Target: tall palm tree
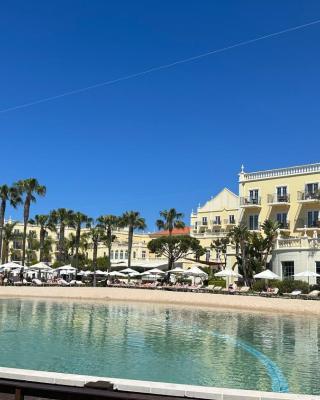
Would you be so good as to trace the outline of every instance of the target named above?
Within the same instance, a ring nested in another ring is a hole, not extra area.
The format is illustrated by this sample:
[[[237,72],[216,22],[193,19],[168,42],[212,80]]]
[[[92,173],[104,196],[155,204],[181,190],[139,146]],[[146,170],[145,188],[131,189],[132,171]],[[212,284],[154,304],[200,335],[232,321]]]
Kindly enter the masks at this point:
[[[1,260],[2,252],[2,245],[3,229],[5,217],[7,202],[9,202],[11,206],[15,207],[22,202],[21,195],[20,197],[19,193],[15,187],[10,187],[4,184],[0,186],[0,258]]]
[[[97,225],[90,228],[83,236],[91,242],[93,250],[92,266],[93,266],[93,285],[95,288],[96,284],[96,278],[97,260],[98,244],[106,240],[106,235],[104,230],[101,226]]]
[[[266,266],[269,254],[270,254],[273,248],[278,235],[279,230],[281,226],[281,224],[277,221],[272,220],[267,218],[261,226],[263,230],[265,236],[264,239],[264,244],[265,250],[263,260],[263,266],[265,270]]]
[[[73,259],[73,265],[77,270],[79,266],[79,251],[81,235],[81,230],[84,225],[88,229],[93,221],[93,219],[84,214],[80,212],[74,212],[71,217],[71,221],[70,222],[71,226],[75,228],[76,230],[75,236],[74,239],[74,247],[75,251]]]
[[[238,263],[242,270],[243,276],[246,283],[247,283],[248,274],[247,267],[247,247],[250,236],[250,233],[246,225],[238,225],[231,230],[229,234],[230,239],[234,242],[236,249],[236,255]]]
[[[48,230],[56,232],[56,227],[51,218],[50,215],[43,214],[35,215],[34,219],[30,219],[29,223],[33,225],[36,225],[40,227],[39,243],[40,253],[40,262],[44,262],[44,256],[45,238],[46,240]]]
[[[141,217],[139,212],[137,211],[127,211],[122,215],[120,225],[124,227],[128,227],[128,266],[130,269],[131,265],[131,256],[132,250],[133,236],[134,230],[142,230],[146,229],[146,226],[145,219]]]
[[[28,178],[30,179],[20,180],[14,185],[20,195],[24,195],[24,217],[23,215],[24,223],[23,236],[22,261],[22,265],[25,266],[26,245],[27,231],[27,227],[29,219],[31,203],[36,203],[36,195],[40,196],[44,196],[46,193],[46,188],[44,185],[40,185],[37,179],[33,178]]]
[[[182,220],[184,216],[183,213],[177,212],[176,208],[170,208],[172,209],[160,211],[160,217],[163,219],[159,219],[155,222],[159,230],[168,230],[169,232],[169,236],[172,236],[172,232],[174,228],[179,229],[185,228],[185,224]]]
[[[62,265],[66,262],[65,233],[65,228],[71,226],[72,224],[73,211],[68,209],[63,208],[59,208],[59,209],[51,211],[50,216],[52,222],[59,227],[59,234],[58,247],[58,255],[57,260],[60,265]]]
[[[6,223],[3,227],[3,245],[2,258],[1,260],[2,264],[8,262],[9,254],[9,248],[10,242],[17,238],[17,234],[15,232],[15,227],[17,223],[18,222],[14,222],[12,223]]]
[[[103,215],[105,216],[101,216],[97,219],[99,226],[100,226],[104,228],[106,232],[106,236],[105,245],[107,246],[108,252],[108,256],[110,265],[111,267],[111,256],[112,244],[116,238],[116,235],[112,234],[115,228],[119,227],[120,221],[119,217],[118,217],[114,215]]]
[[[27,235],[27,245],[26,254],[27,264],[29,265],[33,263],[33,262],[37,262],[37,256],[36,252],[40,247],[38,239],[37,241],[37,236],[36,232],[30,230]]]

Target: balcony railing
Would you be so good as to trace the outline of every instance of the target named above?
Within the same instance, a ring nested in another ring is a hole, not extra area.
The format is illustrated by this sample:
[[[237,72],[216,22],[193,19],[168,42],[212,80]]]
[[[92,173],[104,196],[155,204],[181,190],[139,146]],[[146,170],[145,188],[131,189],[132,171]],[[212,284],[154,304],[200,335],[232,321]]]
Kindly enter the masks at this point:
[[[269,194],[268,197],[268,202],[269,204],[282,203],[290,203],[290,195],[288,194],[278,195],[280,194]]]
[[[299,191],[297,194],[297,197],[298,201],[309,201],[307,200],[314,201],[320,201],[320,191],[309,192],[307,191],[301,192],[303,191]]]
[[[242,207],[249,206],[260,206],[261,204],[261,197],[252,198],[250,197],[241,197],[240,200],[240,206],[244,206]]]
[[[213,226],[221,226],[221,220],[212,220],[211,223]]]
[[[295,222],[296,229],[311,228],[320,228],[320,220],[314,220],[310,221],[300,218],[302,219],[297,219]]]
[[[279,223],[279,228],[282,229],[288,230],[290,229],[290,225],[289,221],[283,222],[278,221]]]
[[[236,224],[235,219],[229,220],[231,219],[224,219],[224,225],[234,225]]]

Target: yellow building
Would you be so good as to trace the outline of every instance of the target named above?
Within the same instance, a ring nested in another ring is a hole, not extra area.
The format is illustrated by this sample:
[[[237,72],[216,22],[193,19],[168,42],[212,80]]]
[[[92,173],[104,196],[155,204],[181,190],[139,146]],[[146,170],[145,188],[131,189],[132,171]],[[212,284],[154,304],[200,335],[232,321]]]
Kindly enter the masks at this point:
[[[313,235],[315,231],[320,233],[320,163],[248,173],[242,169],[239,175],[239,191],[240,205],[239,222],[247,225],[250,230],[259,230],[262,223],[267,219],[271,219],[279,221],[281,225],[281,230],[286,231],[289,235],[294,236],[300,235],[306,231],[308,235]]]

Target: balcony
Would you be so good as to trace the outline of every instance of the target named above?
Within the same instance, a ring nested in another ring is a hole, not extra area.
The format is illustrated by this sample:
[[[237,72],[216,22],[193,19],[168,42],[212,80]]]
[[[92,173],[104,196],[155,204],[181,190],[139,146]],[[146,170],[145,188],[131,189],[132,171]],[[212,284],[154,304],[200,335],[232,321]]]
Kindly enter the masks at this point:
[[[278,221],[279,222],[279,226],[280,230],[290,230],[290,225],[289,221],[284,222]]]
[[[280,194],[269,194],[267,199],[268,203],[268,204],[275,205],[289,205],[290,203],[290,195],[288,194],[278,195]]]
[[[307,191],[301,192],[303,191],[299,191],[297,194],[297,198],[299,202],[307,203],[309,202],[311,203],[316,202],[320,202],[320,191],[309,192]]]
[[[228,219],[224,219],[224,221],[223,221],[225,226],[232,226],[236,225],[235,219],[230,219],[232,220]]]
[[[240,206],[244,208],[250,208],[248,207],[257,208],[261,208],[261,197],[251,198],[253,197],[241,197],[240,200]]]
[[[221,227],[222,223],[221,225],[221,220],[217,219],[218,220],[212,220],[211,222],[211,226],[213,229],[217,227]]]
[[[320,220],[317,220],[309,221],[305,219],[301,218],[295,221],[295,225],[296,229],[300,230],[307,229],[315,230],[316,229],[320,229]]]

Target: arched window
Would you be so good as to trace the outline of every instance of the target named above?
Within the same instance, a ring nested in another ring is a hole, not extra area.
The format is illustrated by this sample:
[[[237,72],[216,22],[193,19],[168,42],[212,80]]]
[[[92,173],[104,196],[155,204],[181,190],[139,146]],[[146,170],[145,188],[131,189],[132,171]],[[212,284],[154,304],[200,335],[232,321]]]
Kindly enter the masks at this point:
[[[123,259],[124,254],[122,249],[120,252],[120,259]]]
[[[116,250],[115,253],[115,259],[118,259],[118,250]]]
[[[114,259],[114,251],[112,250],[110,254],[111,259]]]

